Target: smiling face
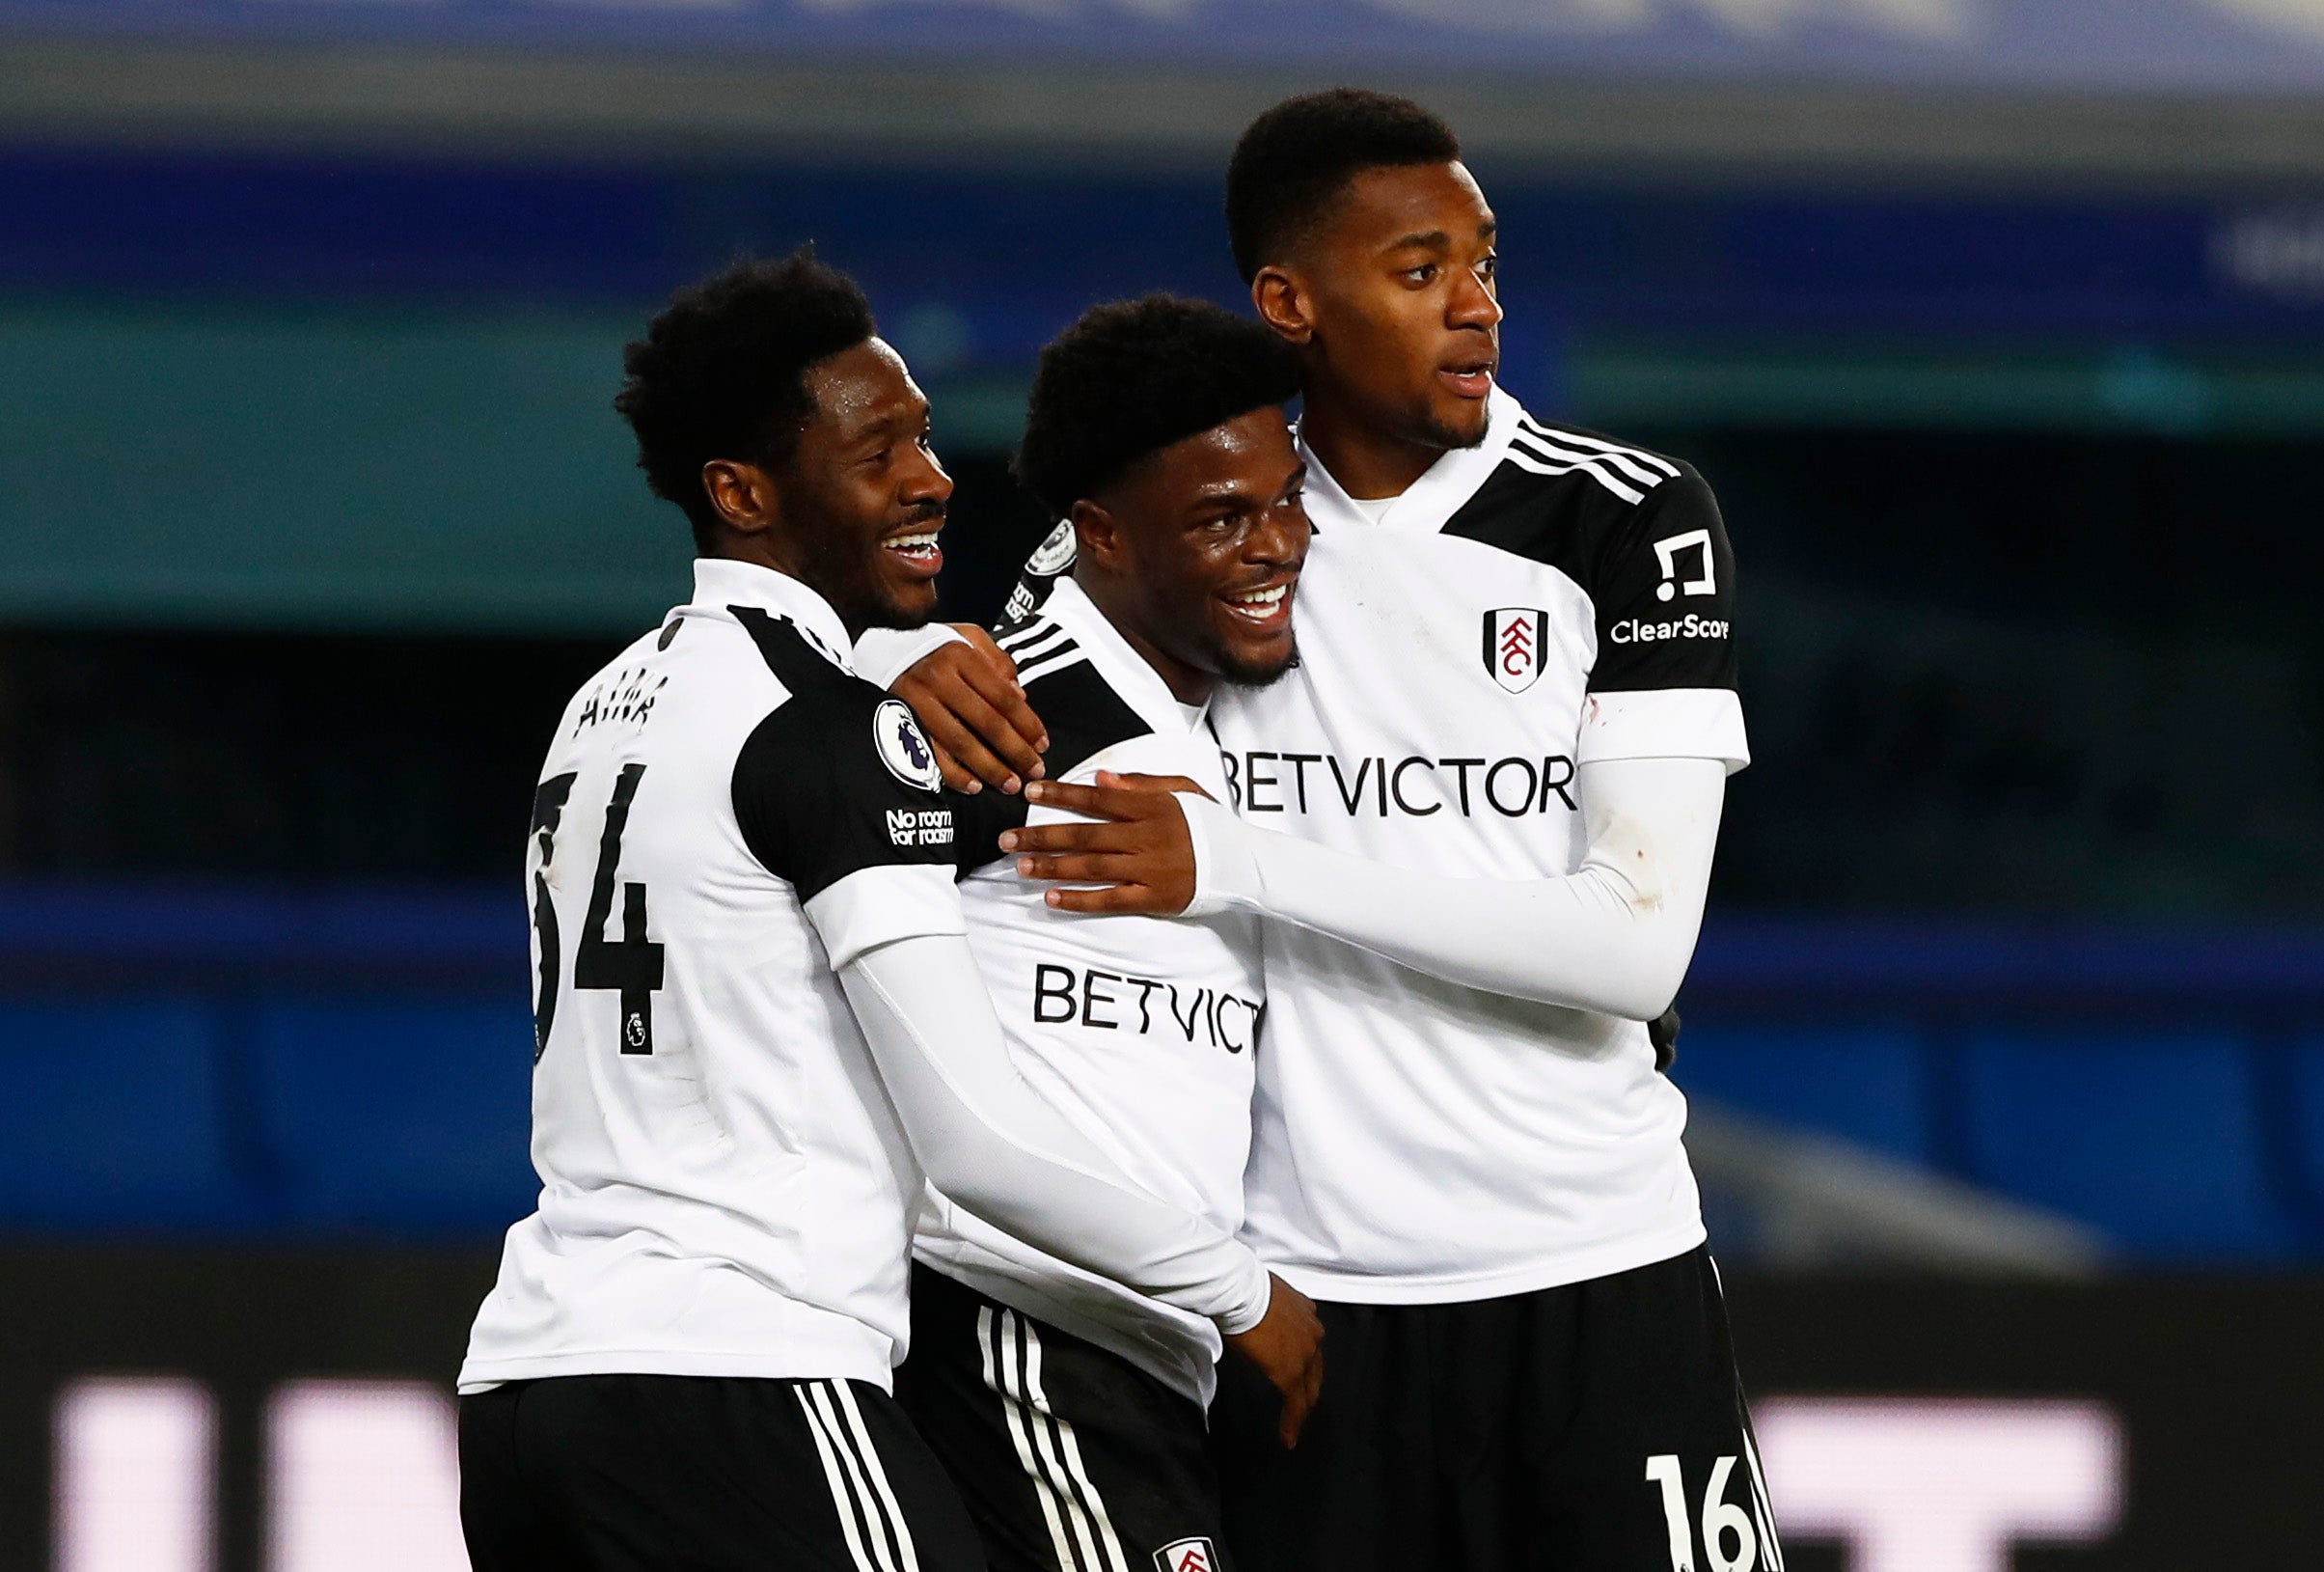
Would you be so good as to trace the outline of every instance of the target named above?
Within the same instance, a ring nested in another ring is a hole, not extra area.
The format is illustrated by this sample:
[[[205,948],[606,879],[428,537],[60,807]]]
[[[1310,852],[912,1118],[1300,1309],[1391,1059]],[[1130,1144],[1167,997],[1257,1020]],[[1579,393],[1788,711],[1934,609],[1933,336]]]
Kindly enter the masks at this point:
[[[1490,420],[1487,401],[1497,368],[1502,312],[1496,299],[1496,222],[1477,183],[1461,162],[1370,168],[1354,176],[1290,258],[1254,280],[1254,298],[1269,322],[1304,351],[1311,401],[1323,395],[1402,442],[1439,451],[1482,442]]]
[[[929,404],[894,349],[876,338],[810,367],[804,382],[816,406],[791,457],[772,477],[779,503],[779,530],[793,545],[797,574],[830,601],[852,631],[874,626],[910,627],[925,623],[936,612],[936,577],[943,563],[938,539],[953,485],[929,446]]]
[[[1127,639],[1143,652],[1184,702],[1198,702],[1214,678],[1261,685],[1284,675],[1296,655],[1292,604],[1311,533],[1300,496],[1306,475],[1280,410],[1268,406],[1161,449],[1073,511],[1080,544],[1076,578]]]
[[[813,406],[789,455],[776,464],[714,458],[701,468],[703,489],[726,533],[714,554],[756,562],[800,579],[828,600],[853,635],[870,627],[916,627],[933,617],[942,553],[937,541],[953,485],[928,447],[928,403],[893,349],[875,338],[809,366],[803,380]]]

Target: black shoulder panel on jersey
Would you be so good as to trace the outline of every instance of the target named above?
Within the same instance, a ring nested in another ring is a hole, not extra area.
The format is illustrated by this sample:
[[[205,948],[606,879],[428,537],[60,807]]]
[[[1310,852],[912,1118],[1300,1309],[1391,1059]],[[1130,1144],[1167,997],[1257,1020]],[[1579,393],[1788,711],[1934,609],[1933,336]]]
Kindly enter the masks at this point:
[[[731,786],[733,807],[746,843],[768,871],[794,884],[803,901],[861,869],[878,866],[952,864],[955,841],[954,811],[941,788],[932,750],[906,705],[825,657],[795,623],[752,607],[733,607],[734,613],[790,696],[756,726],[738,752]]]
[[[767,666],[795,695],[823,687],[858,681],[808,634],[788,617],[778,617],[757,606],[733,605],[728,608],[752,638]]]
[[[1477,540],[1560,570],[1590,596],[1598,638],[1598,657],[1588,684],[1592,692],[1735,686],[1733,554],[1711,489],[1689,465],[1585,433],[1526,423],[1516,439],[1526,459],[1506,458],[1446,524],[1442,534]]]
[[[1129,738],[1151,733],[1152,729],[1112,688],[1090,660],[1082,659],[1040,676],[1025,685],[1027,702],[1047,729],[1051,745],[1042,758],[1049,779],[1061,779],[1103,749]]]
[[[1006,793],[988,787],[971,796],[946,791],[946,801],[952,810],[956,827],[955,875],[960,878],[1005,856],[998,844],[998,835],[1026,823],[1028,806],[1022,793]]]
[[[1476,540],[1559,569],[1587,589],[1609,539],[1622,529],[1645,498],[1669,481],[1654,471],[1609,472],[1599,467],[1562,467],[1558,473],[1542,473],[1551,466],[1531,449],[1523,455],[1533,463],[1507,456],[1446,523],[1441,533]],[[1675,473],[1687,473],[1681,465],[1670,463]]]

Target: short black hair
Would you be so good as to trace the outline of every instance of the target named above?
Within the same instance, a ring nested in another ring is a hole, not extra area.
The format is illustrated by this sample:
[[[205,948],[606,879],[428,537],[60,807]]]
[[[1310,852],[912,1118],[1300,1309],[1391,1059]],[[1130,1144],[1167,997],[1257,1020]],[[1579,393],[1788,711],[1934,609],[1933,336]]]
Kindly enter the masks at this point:
[[[637,433],[640,465],[655,494],[680,507],[693,524],[697,549],[712,550],[720,522],[700,480],[704,464],[719,457],[777,467],[789,458],[814,407],[804,378],[811,366],[870,340],[877,328],[867,298],[852,278],[815,259],[811,243],[779,262],[746,257],[706,280],[680,290],[624,354],[626,378],[613,404]]]
[[[1042,350],[1015,473],[1053,515],[1061,518],[1152,454],[1243,415],[1289,401],[1300,388],[1295,356],[1271,331],[1212,302],[1155,293],[1135,300],[1093,307]]]
[[[1412,100],[1367,90],[1343,88],[1289,98],[1260,115],[1239,138],[1226,177],[1226,217],[1233,257],[1245,283],[1307,234],[1353,178],[1369,169],[1452,162],[1462,157],[1459,140],[1446,122]]]

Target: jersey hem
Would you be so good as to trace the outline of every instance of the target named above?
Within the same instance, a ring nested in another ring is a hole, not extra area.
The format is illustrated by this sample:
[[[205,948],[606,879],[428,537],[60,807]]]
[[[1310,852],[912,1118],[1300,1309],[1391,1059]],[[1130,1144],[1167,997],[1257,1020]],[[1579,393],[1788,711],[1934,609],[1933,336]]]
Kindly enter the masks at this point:
[[[455,1389],[462,1394],[473,1394],[511,1381],[588,1375],[661,1375],[810,1380],[837,1378],[863,1381],[889,1392],[893,1374],[886,1359],[866,1349],[850,1348],[835,1342],[817,1349],[796,1351],[789,1357],[772,1357],[766,1352],[680,1351],[658,1349],[603,1349],[514,1358],[469,1360],[459,1371]]]
[[[1463,1274],[1361,1274],[1270,1259],[1271,1269],[1299,1291],[1318,1301],[1383,1305],[1461,1303],[1506,1297],[1582,1282],[1654,1264],[1684,1254],[1708,1242],[1706,1229],[1698,1217],[1687,1224],[1517,1266]]]
[[[982,1266],[973,1260],[923,1245],[915,1248],[915,1258],[922,1265],[970,1289],[1112,1354],[1207,1411],[1216,1390],[1216,1363],[1208,1357],[1196,1358],[1185,1348],[1175,1360],[1141,1342],[1137,1334],[1098,1315],[1086,1314],[1007,1271]]]

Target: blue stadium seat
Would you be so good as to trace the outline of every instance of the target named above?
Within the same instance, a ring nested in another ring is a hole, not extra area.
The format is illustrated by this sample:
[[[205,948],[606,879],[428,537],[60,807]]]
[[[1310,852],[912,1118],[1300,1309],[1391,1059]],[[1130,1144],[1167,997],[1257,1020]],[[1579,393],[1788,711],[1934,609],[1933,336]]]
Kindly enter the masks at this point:
[[[2311,1229],[2324,1226],[2324,1038],[2309,1037],[2294,1042],[2291,1055],[2290,1107],[2297,1178],[2304,1191],[2303,1201]]]
[[[1689,1096],[1773,1122],[1824,1134],[1909,1161],[1928,1160],[1928,1131],[1922,1053],[1914,1034],[1899,1029],[1688,1025],[1682,1031],[1673,1078]]]
[[[2266,1182],[2252,1054],[2243,1040],[2227,1034],[1980,1034],[1964,1043],[1969,1153],[1974,1177],[2016,1198],[2084,1220],[2133,1255],[2186,1260],[2279,1257],[2298,1248],[2299,1230]]]
[[[189,1000],[14,1000],[0,1001],[0,1065],[9,1092],[0,1102],[0,1226],[14,1229],[136,1230],[232,1227],[255,1221],[253,1200],[232,1166],[222,1101],[217,1022],[207,1006]]]
[[[288,1219],[296,1227],[431,1234],[494,1234],[533,1209],[538,1186],[528,1160],[532,1022],[524,1001],[334,1000],[268,1003],[259,1009],[255,1034],[265,1128],[282,1167]]]

